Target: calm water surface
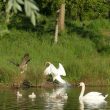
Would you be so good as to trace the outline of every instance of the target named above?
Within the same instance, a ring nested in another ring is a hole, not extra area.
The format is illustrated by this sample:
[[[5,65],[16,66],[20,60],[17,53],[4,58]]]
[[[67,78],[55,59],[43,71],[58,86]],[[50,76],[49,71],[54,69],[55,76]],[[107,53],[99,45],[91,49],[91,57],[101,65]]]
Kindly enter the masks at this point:
[[[17,90],[13,90],[9,89],[10,90],[4,89],[0,89],[0,110],[110,110],[110,95],[106,98],[107,104],[91,106],[92,105],[84,105],[81,101],[80,103],[78,99],[80,92],[80,88],[61,88],[45,89],[41,88],[35,89],[30,88],[32,89],[22,89],[18,90],[23,94],[23,96],[22,98],[18,98],[16,95]],[[87,87],[86,89],[86,93],[90,91],[97,91],[101,92],[105,94],[110,94],[110,87]],[[34,91],[37,96],[35,100],[30,99],[30,98],[27,96],[33,92]],[[60,96],[63,95],[63,97]],[[59,94],[61,95],[56,95]]]

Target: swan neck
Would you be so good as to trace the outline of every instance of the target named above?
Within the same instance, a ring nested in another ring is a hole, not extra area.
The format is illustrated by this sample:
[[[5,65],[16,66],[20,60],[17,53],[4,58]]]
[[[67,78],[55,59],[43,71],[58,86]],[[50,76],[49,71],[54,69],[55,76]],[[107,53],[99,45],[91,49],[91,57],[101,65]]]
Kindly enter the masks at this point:
[[[85,91],[85,85],[83,85],[81,91],[79,98],[80,99],[82,99]]]

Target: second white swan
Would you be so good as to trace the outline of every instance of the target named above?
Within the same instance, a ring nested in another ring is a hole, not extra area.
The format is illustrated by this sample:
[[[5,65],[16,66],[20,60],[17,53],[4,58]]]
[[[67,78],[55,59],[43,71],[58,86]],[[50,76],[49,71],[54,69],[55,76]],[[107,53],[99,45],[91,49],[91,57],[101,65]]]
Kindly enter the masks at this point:
[[[85,95],[84,96],[85,88],[85,84],[82,82],[80,82],[80,85],[82,88],[79,98],[79,100],[83,100],[84,102],[91,103],[100,103],[105,101],[105,99],[108,95],[103,96],[102,93],[98,92],[90,92]]]

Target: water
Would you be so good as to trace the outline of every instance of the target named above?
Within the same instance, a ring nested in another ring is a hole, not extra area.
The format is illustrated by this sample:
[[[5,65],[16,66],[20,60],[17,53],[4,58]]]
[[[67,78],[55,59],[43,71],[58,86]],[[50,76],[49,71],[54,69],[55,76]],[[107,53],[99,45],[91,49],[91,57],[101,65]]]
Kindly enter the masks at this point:
[[[23,97],[19,98],[16,95],[17,90],[9,89],[0,89],[0,110],[110,110],[110,95],[106,98],[107,104],[99,106],[100,107],[95,106],[95,107],[90,105],[90,106],[85,105],[82,103],[80,102],[79,104],[79,99],[78,99],[80,92],[80,88],[75,87],[77,88],[70,87],[72,88],[54,88],[48,89],[40,88],[36,89],[36,88],[27,89],[23,89],[19,90],[23,95]],[[110,92],[110,88],[108,87],[87,87],[86,89],[86,93],[90,91],[99,91],[105,94],[109,94]],[[34,91],[37,96],[35,97],[37,98],[32,100],[27,96],[32,93]],[[58,94],[60,95],[57,95]],[[64,97],[61,97],[62,96]]]

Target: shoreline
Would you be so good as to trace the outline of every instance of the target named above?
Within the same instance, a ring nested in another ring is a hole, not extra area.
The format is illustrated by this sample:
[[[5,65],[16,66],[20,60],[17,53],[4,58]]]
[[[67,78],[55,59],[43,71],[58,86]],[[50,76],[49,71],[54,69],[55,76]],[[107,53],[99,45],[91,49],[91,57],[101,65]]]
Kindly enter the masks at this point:
[[[0,83],[0,89],[12,88],[11,89],[22,89],[22,88],[57,88],[57,87],[63,87],[63,86],[60,85],[56,83],[53,82],[48,82],[47,80],[45,83],[39,84],[38,85],[30,85],[31,86],[21,85],[21,86],[6,85],[8,84]],[[107,87],[110,86],[109,84],[104,84],[103,86],[102,84],[96,84],[96,85],[95,84],[94,85],[93,84],[86,84],[86,87]],[[71,88],[71,87],[78,87],[78,85],[79,83],[70,83],[70,86],[66,86]],[[65,87],[65,86],[64,87]]]

